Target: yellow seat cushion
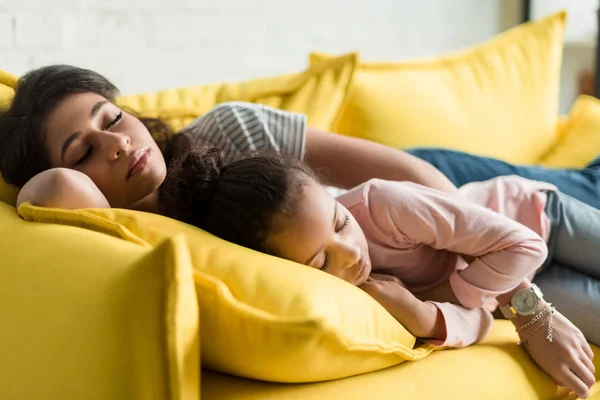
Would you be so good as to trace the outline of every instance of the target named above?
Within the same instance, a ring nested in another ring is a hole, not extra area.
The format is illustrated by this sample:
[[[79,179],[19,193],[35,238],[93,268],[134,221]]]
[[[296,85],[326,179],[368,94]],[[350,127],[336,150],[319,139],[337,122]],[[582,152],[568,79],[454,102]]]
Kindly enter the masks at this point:
[[[180,130],[196,118],[205,113],[218,104],[231,101],[242,101],[262,104],[285,110],[306,114],[309,125],[318,129],[330,130],[346,97],[348,87],[352,79],[358,56],[354,53],[316,63],[304,72],[253,80],[245,82],[217,84],[202,86],[196,86],[138,95],[125,96],[118,99],[118,104],[136,111],[141,116],[160,118],[171,125],[173,129]]]
[[[455,400],[562,400],[575,399],[566,389],[557,387],[546,374],[539,369],[523,350],[515,344],[517,337],[511,324],[507,321],[496,321],[489,338],[480,344],[462,349],[436,352],[421,361],[407,363],[380,371],[335,381],[309,384],[286,385],[245,380],[208,371],[202,371],[202,400],[277,400],[346,399],[379,400],[397,399],[422,400],[448,399]],[[596,373],[596,380],[600,380],[600,348],[594,346]],[[592,400],[600,400],[600,381],[592,387]]]
[[[0,331],[0,391],[2,399],[84,399],[95,400],[118,399],[199,400],[199,318],[192,276],[192,269],[184,237],[174,237],[153,247],[141,241],[135,242],[72,226],[30,223],[19,218],[15,208],[0,202],[0,252],[2,260],[0,271],[0,313],[3,327]]]
[[[555,141],[558,112],[559,80],[566,13],[560,13],[537,22],[531,22],[514,28],[487,42],[461,52],[426,60],[410,62],[362,62],[356,72],[348,102],[333,130],[340,133],[368,139],[398,148],[421,146],[445,147],[502,159],[514,163],[537,163]],[[310,56],[311,63],[319,63],[328,56],[315,53]]]
[[[423,358],[433,350],[429,344],[414,348],[415,338],[375,301],[361,290],[329,274],[228,243],[194,227],[157,215],[116,209],[72,211],[37,208],[27,204],[21,206],[20,212],[27,220],[74,225],[114,235],[135,243],[147,243],[154,246],[175,235],[184,236],[193,266],[197,298],[201,315],[201,333],[202,365],[207,368],[244,377],[277,382],[310,382],[340,378],[380,369],[398,364],[405,360],[415,360]],[[103,253],[112,253],[111,247],[102,247]]]
[[[582,95],[577,100],[573,106],[566,122],[561,131],[561,138],[543,159],[540,164],[549,167],[572,168],[581,168],[600,155],[600,100],[590,96]]]

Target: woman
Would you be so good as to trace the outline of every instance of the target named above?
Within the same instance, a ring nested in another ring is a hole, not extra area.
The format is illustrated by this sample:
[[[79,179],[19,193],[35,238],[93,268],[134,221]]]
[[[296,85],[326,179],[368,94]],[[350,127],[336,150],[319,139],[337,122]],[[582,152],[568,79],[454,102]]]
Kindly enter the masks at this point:
[[[51,206],[66,198],[79,205],[76,192],[60,192],[68,189],[73,175],[78,177],[77,187],[84,187],[82,180],[105,198],[106,205],[158,212],[158,190],[165,178],[170,160],[188,143],[209,143],[224,149],[228,161],[249,150],[260,149],[274,149],[305,159],[312,168],[325,171],[329,184],[343,188],[349,188],[375,177],[391,180],[407,180],[449,192],[456,192],[455,187],[431,165],[405,153],[363,140],[345,137],[307,128],[303,116],[254,105],[238,103],[221,105],[195,121],[171,140],[165,126],[156,120],[140,120],[115,106],[113,102],[118,90],[100,74],[68,66],[49,66],[32,71],[21,79],[9,110],[0,116],[0,171],[7,182],[22,187],[33,178],[50,178],[32,180],[19,196],[19,201],[30,201],[36,204]],[[559,345],[546,349],[536,349],[537,357],[550,356],[566,366],[568,355],[559,351]],[[79,171],[84,174],[69,174],[69,170]],[[156,143],[148,132],[158,137]]]
[[[105,195],[111,206],[141,209],[148,211],[156,210],[156,191],[166,174],[166,164],[159,150],[159,145],[167,157],[186,140],[170,140],[166,127],[157,120],[140,120],[112,104],[119,90],[107,80],[95,72],[67,66],[50,66],[31,71],[20,80],[12,105],[0,120],[0,171],[7,182],[20,187],[38,173],[53,167],[73,168],[87,174]],[[371,142],[339,136],[306,127],[304,115],[288,113],[257,105],[234,103],[219,106],[195,121],[182,132],[193,143],[209,143],[223,148],[229,158],[257,148],[276,149],[307,160],[313,168],[326,170],[332,185],[342,188],[349,188],[376,176],[387,179],[408,180],[453,192],[455,187],[431,165],[407,154]],[[130,158],[141,156],[148,166],[140,176],[128,177]],[[147,135],[149,129],[158,139],[158,144]],[[103,152],[112,152],[112,158],[103,157]]]

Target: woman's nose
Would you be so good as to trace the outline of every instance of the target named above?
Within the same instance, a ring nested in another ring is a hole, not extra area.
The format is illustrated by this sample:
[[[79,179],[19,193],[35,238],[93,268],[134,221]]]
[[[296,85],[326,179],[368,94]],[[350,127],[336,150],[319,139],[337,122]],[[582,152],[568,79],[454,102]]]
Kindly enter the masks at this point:
[[[108,158],[111,160],[116,160],[126,155],[126,154],[130,147],[131,143],[129,136],[124,134],[110,132],[108,133],[104,133],[105,136],[104,139],[106,143],[106,147]]]

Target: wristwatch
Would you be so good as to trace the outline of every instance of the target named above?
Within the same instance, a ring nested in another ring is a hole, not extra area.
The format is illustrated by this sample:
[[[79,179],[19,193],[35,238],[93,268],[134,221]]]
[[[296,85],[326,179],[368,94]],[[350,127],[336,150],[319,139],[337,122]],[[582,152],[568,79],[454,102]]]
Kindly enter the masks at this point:
[[[518,290],[512,297],[510,303],[506,305],[500,306],[500,310],[506,319],[511,319],[515,318],[518,316],[529,316],[535,313],[538,307],[539,303],[543,298],[543,294],[537,285],[532,284],[530,288]]]

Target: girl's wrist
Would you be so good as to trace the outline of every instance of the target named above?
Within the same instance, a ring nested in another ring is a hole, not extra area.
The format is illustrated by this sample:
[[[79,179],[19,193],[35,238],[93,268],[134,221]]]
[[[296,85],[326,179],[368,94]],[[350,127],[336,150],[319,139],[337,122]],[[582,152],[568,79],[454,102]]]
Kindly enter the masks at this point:
[[[420,323],[423,333],[418,337],[444,341],[446,337],[446,330],[444,318],[441,312],[435,304],[429,301],[421,302],[419,315]]]

